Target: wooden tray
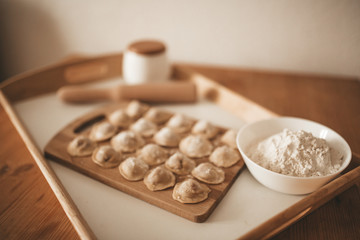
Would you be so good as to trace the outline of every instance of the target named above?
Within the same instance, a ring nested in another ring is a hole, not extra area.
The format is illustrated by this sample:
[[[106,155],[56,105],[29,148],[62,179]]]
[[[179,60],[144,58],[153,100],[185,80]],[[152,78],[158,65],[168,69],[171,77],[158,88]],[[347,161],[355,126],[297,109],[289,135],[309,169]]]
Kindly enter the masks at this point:
[[[45,148],[45,156],[77,171],[126,193],[192,221],[197,222],[202,222],[206,220],[227,192],[235,180],[238,174],[245,164],[242,159],[236,164],[229,168],[223,168],[225,175],[225,182],[215,185],[208,185],[211,190],[208,200],[195,204],[182,204],[172,199],[172,188],[161,191],[153,192],[147,189],[142,181],[132,182],[128,181],[121,176],[117,168],[106,169],[99,166],[92,161],[91,157],[71,157],[67,152],[67,146],[72,139],[79,135],[88,135],[91,127],[95,124],[103,121],[106,116],[117,109],[124,108],[128,105],[125,101],[118,104],[111,104],[91,112],[77,119],[68,125],[52,138]],[[220,145],[219,138],[227,129],[219,127],[219,132],[215,138],[211,140],[215,148]],[[197,164],[208,160],[208,156],[207,158],[196,159]],[[174,153],[178,148],[168,148],[167,150]],[[153,143],[152,138],[145,138],[147,143]],[[186,176],[177,176],[178,182]],[[100,145],[109,144],[109,141],[105,141]]]
[[[1,84],[0,101],[30,152],[39,168],[43,174],[80,237],[84,239],[96,239],[94,235],[61,183],[45,159],[42,152],[38,147],[19,118],[12,105],[17,101],[22,100],[42,94],[54,92],[61,86],[105,79],[121,75],[122,53],[109,55],[92,57],[78,57],[36,70],[13,77]],[[253,239],[268,238],[278,233],[293,223],[314,210],[353,185],[360,178],[359,156],[353,155],[352,167],[339,177],[272,218],[241,237],[245,239]],[[189,80],[196,83],[198,90],[198,95],[206,98],[243,119],[249,122],[277,115],[259,105],[202,75],[192,71],[181,65],[174,65],[174,77],[179,80]]]

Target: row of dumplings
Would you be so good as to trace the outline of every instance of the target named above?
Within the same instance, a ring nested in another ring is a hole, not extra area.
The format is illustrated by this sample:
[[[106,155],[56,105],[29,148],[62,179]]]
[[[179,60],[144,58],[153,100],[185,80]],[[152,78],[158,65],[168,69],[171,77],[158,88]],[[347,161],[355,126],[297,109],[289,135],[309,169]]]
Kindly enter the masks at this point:
[[[234,130],[229,130],[221,135],[221,141],[224,145],[214,148],[209,140],[215,137],[219,132],[216,127],[205,121],[200,121],[196,123],[191,119],[179,114],[173,115],[155,108],[151,108],[136,101],[132,101],[125,110],[121,109],[110,114],[107,121],[96,125],[92,128],[88,137],[81,135],[72,140],[68,146],[68,153],[73,156],[92,156],[92,160],[97,164],[105,168],[119,167],[120,174],[129,181],[143,181],[147,188],[152,191],[158,191],[174,186],[173,199],[183,203],[195,203],[205,200],[211,190],[207,185],[200,183],[215,184],[222,183],[226,176],[222,167],[230,167],[240,160],[240,156],[236,148]],[[197,167],[195,160],[190,158],[200,158],[209,156],[209,162],[200,163]],[[183,175],[188,176],[186,180],[176,184],[176,175]],[[96,142],[101,142],[110,139],[110,145],[97,146]],[[179,151],[174,152],[165,147],[178,147]],[[158,131],[158,125],[166,122],[165,126]],[[137,153],[128,157],[123,161],[124,156],[129,153]],[[151,137],[156,144],[146,141]],[[124,130],[117,134],[119,128]]]

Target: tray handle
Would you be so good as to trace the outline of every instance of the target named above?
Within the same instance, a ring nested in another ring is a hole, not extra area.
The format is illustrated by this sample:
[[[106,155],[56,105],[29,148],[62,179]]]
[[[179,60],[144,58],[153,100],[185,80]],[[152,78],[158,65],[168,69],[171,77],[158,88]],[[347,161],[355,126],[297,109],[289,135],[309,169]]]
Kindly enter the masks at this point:
[[[257,227],[238,239],[267,239],[275,235],[283,230],[303,217],[307,215],[333,198],[337,195],[349,188],[357,182],[360,178],[360,167],[359,164],[356,168],[348,172],[327,184],[318,190],[314,192],[307,197],[301,200],[288,209],[283,211],[267,221]],[[353,155],[353,162],[359,162],[358,156]]]
[[[8,79],[0,84],[1,89],[10,102],[14,102],[38,95],[56,91],[61,87],[66,85],[79,84],[92,81],[97,81],[115,77],[121,76],[122,72],[122,53],[115,53],[117,54],[112,54],[94,57],[89,57],[78,55],[73,55],[54,64],[38,69],[19,74]]]
[[[101,115],[97,115],[91,118],[86,120],[87,121],[82,121],[81,123],[77,123],[77,122],[73,125],[71,129],[73,134],[78,134],[84,132],[84,131],[92,126],[97,123],[105,119],[106,118],[104,114],[99,114]]]

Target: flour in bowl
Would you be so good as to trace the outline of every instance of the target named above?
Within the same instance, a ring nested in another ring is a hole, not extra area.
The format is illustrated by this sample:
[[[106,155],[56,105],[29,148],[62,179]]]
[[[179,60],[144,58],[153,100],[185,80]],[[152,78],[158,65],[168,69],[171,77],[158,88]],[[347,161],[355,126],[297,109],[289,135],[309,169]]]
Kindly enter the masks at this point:
[[[286,175],[302,177],[325,176],[337,172],[340,168],[343,162],[343,158],[340,153],[329,147],[325,140],[320,138],[315,137],[310,133],[303,131],[293,131],[285,129],[281,132],[269,137],[250,146],[247,152],[249,158],[261,166],[278,173]]]

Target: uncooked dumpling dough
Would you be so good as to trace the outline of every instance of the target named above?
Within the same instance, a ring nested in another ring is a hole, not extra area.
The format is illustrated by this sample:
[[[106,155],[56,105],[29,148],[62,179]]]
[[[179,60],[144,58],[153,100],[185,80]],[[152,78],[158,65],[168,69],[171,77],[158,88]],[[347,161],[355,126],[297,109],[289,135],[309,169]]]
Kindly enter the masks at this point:
[[[150,171],[145,177],[144,179],[144,183],[147,187],[149,190],[154,191],[162,190],[171,187],[175,185],[175,181],[176,179],[174,174],[163,166],[158,166]]]
[[[206,183],[211,184],[218,184],[222,183],[225,179],[225,175],[224,171],[220,168],[219,168],[208,162],[207,162],[199,164],[196,168],[195,167],[192,171],[192,175],[199,180]]]
[[[183,175],[190,174],[193,169],[195,168],[196,164],[194,160],[190,159],[186,156],[183,154],[179,152],[177,152],[171,156],[165,163],[165,167],[171,171],[179,175]]]
[[[145,104],[138,102],[140,101],[132,100],[128,105],[126,109],[126,112],[131,118],[136,119],[140,117],[148,110],[149,106]]]
[[[144,145],[145,143],[144,139],[136,133],[131,131],[123,131],[116,135],[111,139],[111,145],[116,151],[127,152],[133,152]]]
[[[68,153],[72,156],[77,157],[77,156],[81,157],[86,156],[90,156],[96,147],[96,143],[90,140],[90,139],[86,137],[81,135],[82,136],[78,136],[72,140],[69,144],[67,148]]]
[[[210,188],[205,185],[200,183],[194,179],[188,179],[184,181],[175,185],[172,196],[174,200],[176,200],[182,203],[197,203],[203,201],[208,198],[208,194],[211,192]]]
[[[154,123],[143,118],[139,118],[131,127],[131,129],[139,134],[144,137],[150,137],[154,135],[157,130],[157,126]]]
[[[148,164],[151,165],[151,166],[160,164],[166,161],[168,157],[168,152],[163,148],[155,144],[151,144],[151,143],[143,147],[140,152],[139,157]]]
[[[179,134],[175,132],[168,127],[164,127],[154,135],[154,141],[158,144],[162,146],[171,147],[177,147],[179,144],[181,138]]]
[[[105,168],[111,168],[115,167],[119,165],[122,159],[120,153],[114,150],[111,146],[105,145],[106,146],[101,146],[95,149],[92,155],[92,160],[98,165]]]
[[[226,145],[223,146],[219,147],[218,147],[213,151],[209,158],[210,162],[211,162],[217,166],[220,167],[229,167],[233,165],[239,161],[240,159],[240,155],[238,151]]]
[[[180,114],[177,114],[170,118],[170,119],[167,124],[167,126],[176,132],[180,133],[184,133],[189,131],[191,128],[193,124],[193,120],[184,115]]]
[[[105,121],[97,124],[93,126],[90,132],[89,138],[93,141],[100,142],[100,141],[104,141],[110,138],[116,134],[117,132],[117,127],[116,127],[110,123]]]
[[[189,157],[199,158],[204,157],[210,155],[211,151],[212,151],[213,147],[210,141],[200,135],[190,135],[185,138],[181,140],[179,147],[180,151]]]
[[[236,132],[234,130],[230,129],[231,130],[226,131],[222,137],[221,138],[221,142],[222,142],[230,146],[231,147],[236,149],[237,148],[236,139]]]
[[[157,124],[160,124],[165,122],[168,121],[171,116],[171,113],[164,111],[160,109],[154,108],[150,108],[146,113],[144,116],[144,118]]]
[[[134,157],[129,157],[124,161],[120,164],[119,169],[121,175],[126,179],[130,181],[137,181],[143,179],[149,168],[148,164],[147,164],[142,160],[138,158]]]
[[[197,122],[192,129],[192,133],[201,135],[208,139],[210,139],[214,138],[217,134],[219,130],[219,129],[207,121],[203,120],[201,120]]]
[[[119,109],[111,113],[108,117],[109,122],[115,126],[119,127],[124,128],[129,126],[131,122],[131,119],[123,109]]]

